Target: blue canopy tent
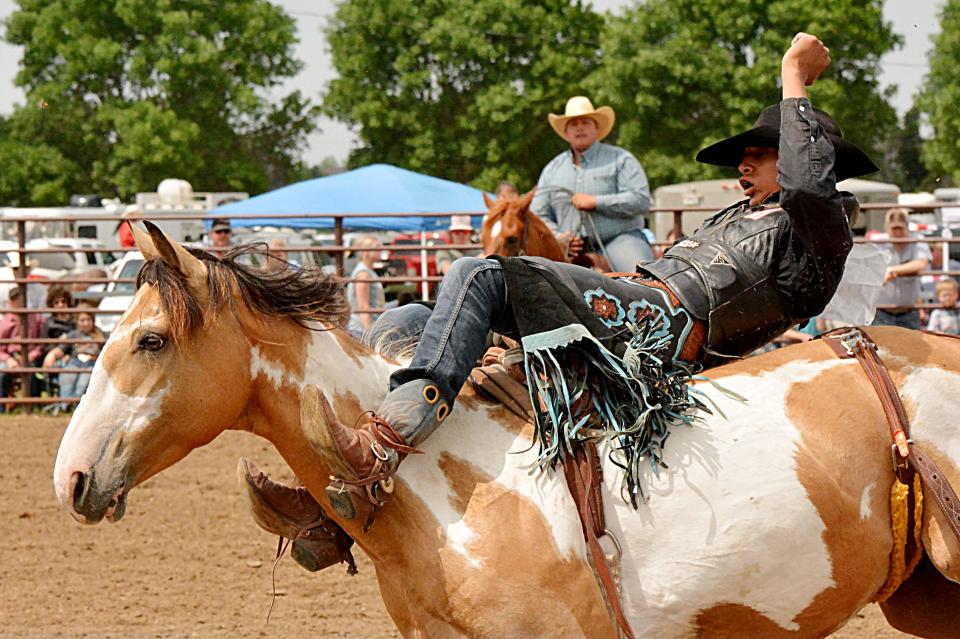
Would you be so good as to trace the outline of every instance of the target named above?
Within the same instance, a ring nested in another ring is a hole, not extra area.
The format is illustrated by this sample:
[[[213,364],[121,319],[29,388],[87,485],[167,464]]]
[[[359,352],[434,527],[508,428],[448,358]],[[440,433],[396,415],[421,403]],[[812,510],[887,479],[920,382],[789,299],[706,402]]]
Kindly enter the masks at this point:
[[[385,164],[375,164],[344,173],[300,182],[241,201],[233,202],[211,210],[211,215],[229,215],[233,227],[274,226],[301,228],[331,229],[335,226],[332,218],[265,218],[266,214],[317,214],[340,215],[355,213],[409,214],[428,213],[475,213],[485,211],[481,190],[454,182],[424,175]],[[425,231],[446,229],[450,222],[448,218],[419,216],[395,217],[385,215],[381,217],[344,217],[343,227],[347,230],[368,229],[372,230]],[[476,216],[471,223],[478,229],[482,219]]]

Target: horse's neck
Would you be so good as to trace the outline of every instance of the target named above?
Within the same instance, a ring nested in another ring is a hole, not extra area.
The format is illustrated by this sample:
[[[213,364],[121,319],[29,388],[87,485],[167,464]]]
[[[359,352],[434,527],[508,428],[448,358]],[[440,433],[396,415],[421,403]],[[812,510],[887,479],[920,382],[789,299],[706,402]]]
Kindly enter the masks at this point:
[[[499,407],[480,402],[469,388],[460,395],[456,408],[437,433],[423,443],[423,455],[413,455],[403,463],[391,507],[378,514],[377,523],[368,533],[360,534],[361,521],[339,522],[373,558],[407,551],[396,548],[400,540],[414,548],[418,542],[435,543],[436,527],[464,518],[463,508],[479,485],[495,495],[500,491],[520,495],[541,489],[527,476],[535,455],[530,448],[532,428]],[[388,391],[389,375],[396,366],[337,330],[299,335],[299,341],[276,339],[287,344],[253,344],[250,362],[254,388],[247,417],[249,429],[271,441],[294,472],[313,494],[321,497],[331,474],[317,455],[299,419],[299,393],[306,384],[314,384],[325,394],[339,420],[351,427],[365,410],[376,410]]]
[[[273,337],[271,341],[251,341],[250,364],[253,390],[248,407],[237,426],[266,438],[272,443],[300,480],[316,495],[320,495],[329,480],[330,472],[317,455],[301,424],[300,415],[300,397],[303,387],[312,384],[321,389],[339,419],[351,427],[365,410],[376,410],[388,390],[388,375],[395,366],[338,330],[312,331],[297,328]]]

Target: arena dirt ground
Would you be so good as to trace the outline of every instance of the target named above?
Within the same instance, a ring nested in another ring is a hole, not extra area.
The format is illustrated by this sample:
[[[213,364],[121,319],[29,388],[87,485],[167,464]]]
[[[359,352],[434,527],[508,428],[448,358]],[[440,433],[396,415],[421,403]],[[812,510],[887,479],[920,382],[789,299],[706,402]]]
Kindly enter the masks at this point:
[[[271,599],[271,567],[277,540],[257,528],[246,513],[235,477],[237,457],[248,456],[279,479],[289,479],[289,472],[272,448],[264,441],[243,433],[228,433],[131,493],[125,518],[119,523],[88,527],[77,524],[61,510],[55,498],[51,477],[57,449],[67,418],[0,417],[0,637],[24,639],[256,638],[351,637],[370,639],[399,637],[380,600],[373,569],[364,556],[358,556],[359,575],[348,578],[342,565],[316,574],[307,573],[287,558],[276,569],[277,598],[269,624],[265,620]],[[909,636],[890,629],[875,606],[870,606],[833,637],[844,639],[889,639]]]

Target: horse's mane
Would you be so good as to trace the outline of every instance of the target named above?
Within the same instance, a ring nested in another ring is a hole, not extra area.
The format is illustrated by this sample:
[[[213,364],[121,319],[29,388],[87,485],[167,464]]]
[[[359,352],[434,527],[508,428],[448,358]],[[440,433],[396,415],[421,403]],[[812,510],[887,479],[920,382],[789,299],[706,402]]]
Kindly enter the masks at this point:
[[[242,262],[241,259],[254,253],[264,253],[264,246],[254,244],[234,248],[221,257],[200,249],[186,248],[192,255],[204,262],[208,272],[209,310],[218,311],[228,304],[235,309],[232,293],[234,285],[239,290],[245,304],[268,317],[287,318],[308,329],[322,329],[324,325],[344,326],[350,314],[350,307],[346,299],[343,284],[334,276],[312,269],[301,269],[288,264],[283,269],[265,270]],[[187,340],[203,323],[204,313],[197,298],[189,289],[184,275],[158,257],[146,261],[138,274],[137,288],[146,283],[156,285],[164,311],[171,323],[172,338],[177,342]]]

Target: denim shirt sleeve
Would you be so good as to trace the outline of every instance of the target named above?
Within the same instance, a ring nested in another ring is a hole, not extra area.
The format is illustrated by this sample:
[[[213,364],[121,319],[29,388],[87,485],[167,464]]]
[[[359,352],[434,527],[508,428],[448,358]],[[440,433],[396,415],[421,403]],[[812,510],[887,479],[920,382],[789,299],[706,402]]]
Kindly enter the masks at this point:
[[[778,181],[781,187],[780,202],[791,221],[781,239],[778,282],[781,292],[796,312],[796,317],[809,317],[820,312],[838,285],[848,253],[852,247],[852,237],[836,186],[834,171],[835,152],[832,143],[814,117],[813,108],[807,98],[792,98],[781,101],[781,124],[778,163]]]
[[[650,192],[647,178],[639,161],[631,154],[623,151],[617,161],[617,193],[596,196],[596,211],[609,217],[622,218],[630,218],[647,214],[650,207]]]
[[[552,184],[554,171],[553,166],[553,162],[550,162],[543,170],[538,181],[535,194],[530,207],[530,211],[540,217],[555,235],[559,232],[557,222],[556,213],[551,204],[551,199],[548,186]]]

